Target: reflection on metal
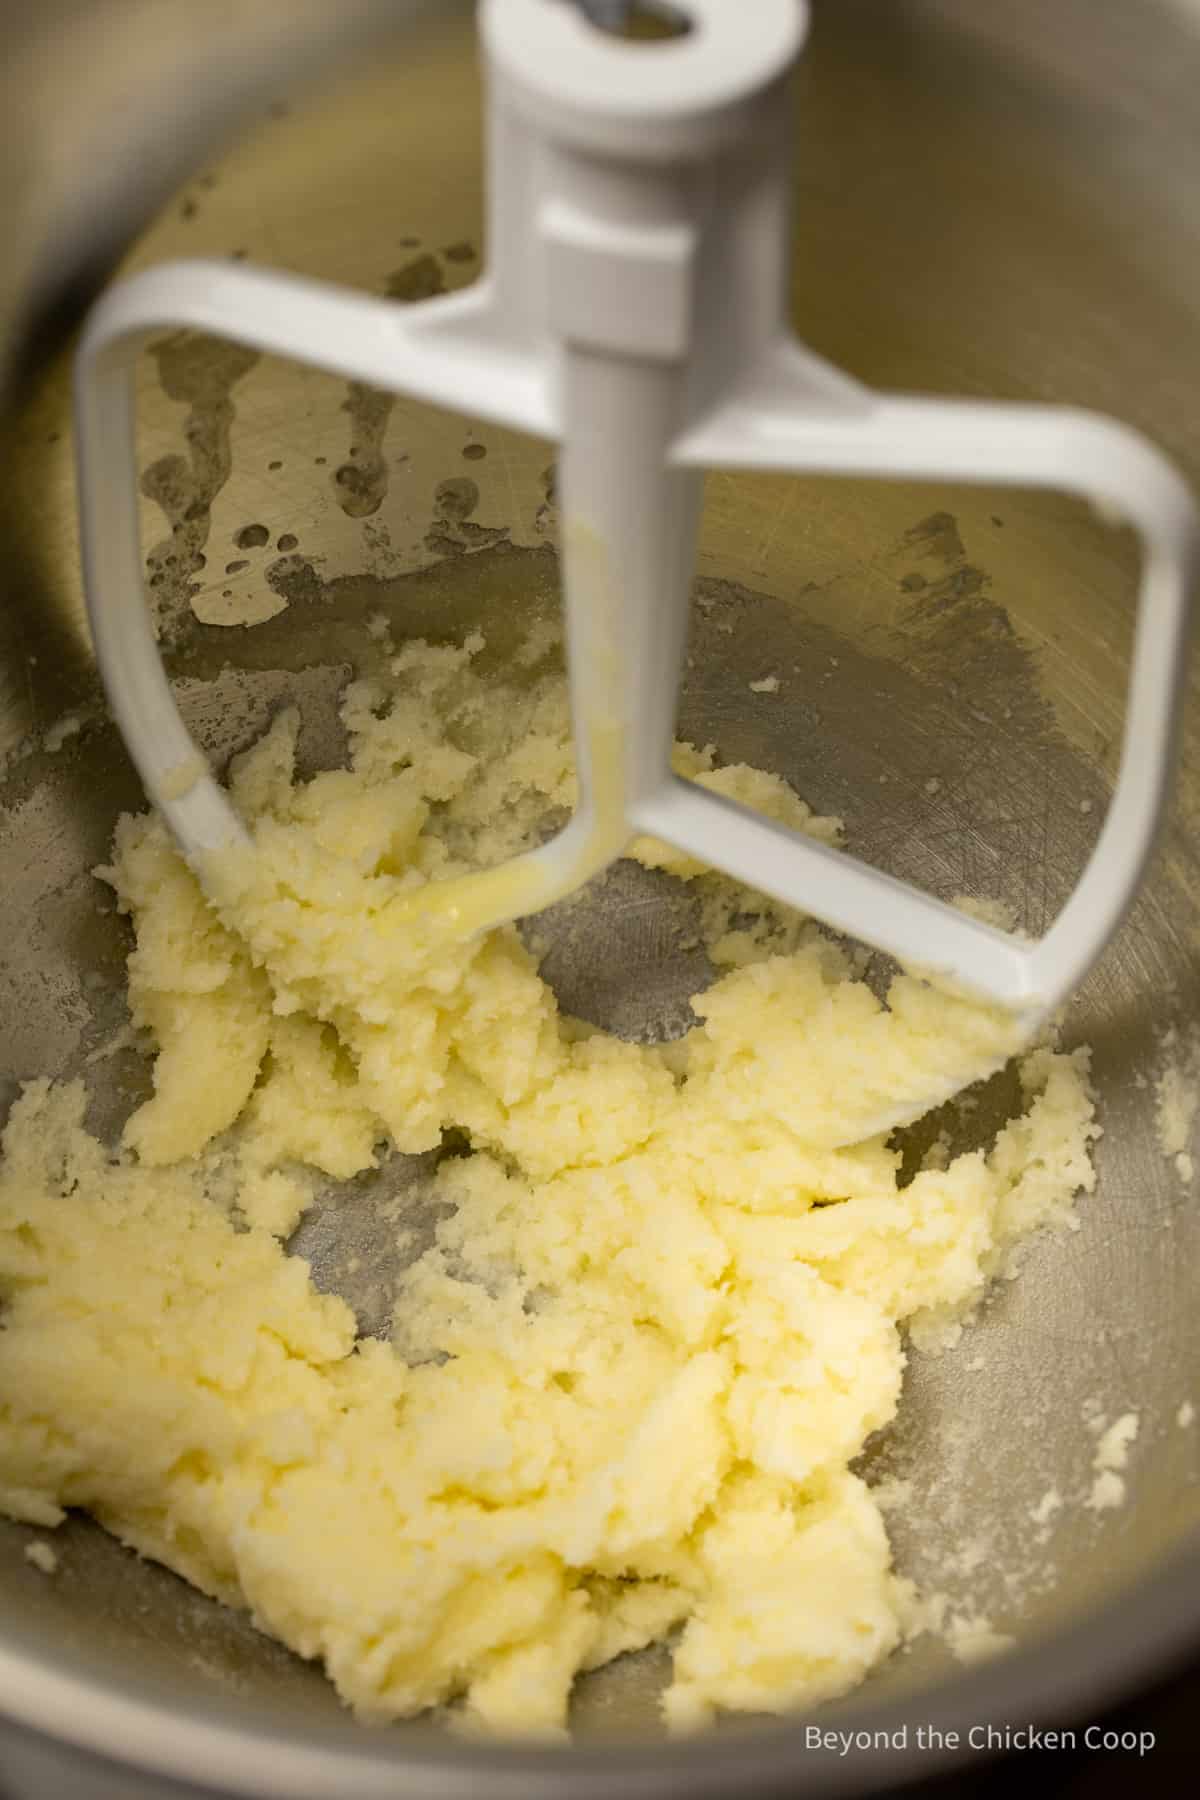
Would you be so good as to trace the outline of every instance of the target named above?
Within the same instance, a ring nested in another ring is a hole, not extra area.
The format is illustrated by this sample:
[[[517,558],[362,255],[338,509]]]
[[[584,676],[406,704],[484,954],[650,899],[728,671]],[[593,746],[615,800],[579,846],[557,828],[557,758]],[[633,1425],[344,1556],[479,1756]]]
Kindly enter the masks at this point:
[[[687,35],[693,26],[684,7],[669,4],[669,0],[567,0],[579,9],[596,28],[610,35],[637,42],[656,42],[669,41]]]

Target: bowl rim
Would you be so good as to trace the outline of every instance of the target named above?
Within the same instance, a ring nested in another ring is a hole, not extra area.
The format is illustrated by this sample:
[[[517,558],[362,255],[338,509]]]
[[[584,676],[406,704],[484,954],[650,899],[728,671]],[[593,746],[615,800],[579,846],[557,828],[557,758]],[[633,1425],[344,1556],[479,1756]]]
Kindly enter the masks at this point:
[[[616,1785],[625,1800],[652,1800],[677,1794],[722,1800],[733,1790],[837,1797],[878,1793],[995,1753],[1000,1745],[972,1742],[972,1730],[1088,1728],[1106,1706],[1171,1671],[1200,1643],[1200,1532],[1193,1532],[1149,1576],[1134,1580],[1068,1626],[922,1690],[878,1704],[855,1702],[675,1741],[573,1746],[469,1741],[429,1730],[417,1737],[361,1731],[360,1741],[347,1743],[347,1726],[284,1726],[258,1717],[251,1702],[206,1697],[182,1707],[160,1689],[77,1654],[58,1655],[17,1628],[0,1635],[0,1720],[34,1733],[42,1743],[200,1791],[268,1800],[418,1800],[480,1800],[548,1800],[569,1788],[572,1800],[609,1800]],[[871,1735],[847,1748],[814,1745],[810,1731]],[[915,1743],[918,1725],[941,1740]]]

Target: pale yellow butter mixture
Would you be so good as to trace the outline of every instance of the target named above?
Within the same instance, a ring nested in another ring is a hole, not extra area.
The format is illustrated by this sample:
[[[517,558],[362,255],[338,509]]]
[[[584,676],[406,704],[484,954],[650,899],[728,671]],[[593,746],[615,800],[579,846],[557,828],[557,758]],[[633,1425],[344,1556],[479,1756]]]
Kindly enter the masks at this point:
[[[154,816],[123,819],[107,874],[137,931],[129,966],[130,1009],[157,1049],[154,1096],[132,1117],[117,1155],[86,1133],[82,1087],[33,1082],[13,1109],[0,1183],[0,1510],[44,1528],[75,1506],[324,1667],[363,1719],[383,1720],[451,1702],[464,1725],[512,1733],[560,1732],[576,1674],[660,1639],[673,1644],[667,1723],[692,1729],[721,1709],[778,1711],[844,1694],[898,1644],[906,1602],[878,1506],[849,1463],[896,1410],[905,1363],[900,1325],[933,1335],[969,1310],[1010,1245],[1038,1224],[1062,1219],[1092,1179],[1086,1055],[1036,1048],[1020,1064],[1027,1109],[992,1145],[898,1183],[900,1156],[883,1138],[857,1139],[882,1102],[988,1068],[1013,1045],[1009,1021],[900,975],[883,1005],[855,975],[852,957],[803,921],[762,906],[661,845],[636,845],[638,858],[695,883],[718,980],[694,1000],[698,1024],[681,1042],[647,1048],[566,1021],[514,928],[466,944],[440,937],[435,909],[414,923],[404,897],[427,880],[522,848],[574,793],[561,677],[529,671],[513,686],[483,679],[479,638],[458,649],[411,643],[344,697],[351,766],[299,782],[293,771],[297,719],[285,714],[231,775],[258,854],[207,872],[208,901]],[[352,1311],[282,1248],[322,1177],[348,1178],[388,1154],[436,1148],[448,1127],[467,1133],[474,1153],[441,1162],[438,1240],[404,1276],[393,1341],[357,1340]],[[831,843],[841,836],[775,777],[681,747],[681,770]]]

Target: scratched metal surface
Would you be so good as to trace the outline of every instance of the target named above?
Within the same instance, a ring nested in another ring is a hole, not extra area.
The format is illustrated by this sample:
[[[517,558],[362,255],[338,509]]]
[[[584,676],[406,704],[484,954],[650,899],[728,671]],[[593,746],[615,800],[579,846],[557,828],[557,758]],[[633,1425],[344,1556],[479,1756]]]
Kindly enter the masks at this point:
[[[842,814],[859,854],[941,893],[998,896],[1039,932],[1068,890],[1104,815],[1128,648],[1132,547],[1065,500],[1033,496],[717,475],[710,481],[681,732],[787,775],[815,806]],[[1180,371],[1200,367],[1200,225],[1191,185],[1158,179],[1198,146],[1176,73],[1200,47],[1179,36],[1173,55],[1131,61],[1115,9],[1095,37],[1096,78],[1060,53],[1070,6],[1005,35],[990,8],[861,4],[822,9],[800,87],[795,321],[816,346],[867,379],[894,387],[1069,399],[1130,417],[1200,471],[1200,421]],[[1197,1022],[1196,822],[1200,715],[1192,705],[1179,807],[1154,874],[1121,936],[1067,1014],[1066,1038],[1093,1044],[1105,1126],[1098,1188],[1075,1235],[1039,1243],[954,1353],[913,1360],[902,1419],[868,1453],[868,1470],[912,1479],[912,1501],[894,1527],[900,1565],[1025,1642],[1149,1568],[1200,1519],[1196,1434],[1175,1424],[1179,1405],[1199,1388],[1196,1197],[1158,1151],[1152,1089],[1166,1030]],[[479,624],[500,647],[557,604],[549,446],[218,347],[170,339],[145,360],[140,393],[147,569],[188,718],[217,761],[251,740],[283,698],[299,699],[310,767],[338,760],[337,691],[369,652],[366,618],[383,611],[397,632],[457,636]],[[0,942],[0,1097],[38,1073],[87,1071],[96,1126],[112,1132],[145,1085],[146,1064],[130,1050],[89,1062],[120,1025],[125,932],[89,873],[139,788],[101,707],[82,623],[72,519],[64,362],[44,369],[12,429],[0,507],[4,543]],[[276,103],[244,141],[187,185],[130,253],[130,268],[185,251],[249,256],[413,299],[472,279],[481,249],[477,92],[462,33],[318,101]],[[321,1678],[232,1618],[73,1520],[52,1582],[22,1561],[26,1532],[0,1527],[0,1609],[47,1642],[209,1698],[251,1701],[266,1717],[338,1716]],[[623,868],[537,927],[563,1005],[630,1035],[675,1035],[706,972],[702,952],[675,953],[692,902],[669,883]],[[395,1164],[320,1206],[297,1237],[321,1282],[346,1293],[369,1332],[387,1319],[394,1206],[421,1207],[427,1167]],[[1068,1503],[1038,1544],[1029,1512],[1051,1486],[1076,1502],[1090,1483],[1090,1405],[1141,1416],[1127,1507],[1098,1517]],[[650,1657],[592,1679],[579,1702],[581,1728],[608,1734],[648,1729],[661,1663]],[[873,1680],[874,1696],[944,1677],[948,1654],[928,1641]],[[1011,1099],[1002,1081],[958,1133],[986,1138]],[[45,730],[74,710],[82,728],[52,750]],[[1103,71],[1116,56],[1125,77],[1119,95]]]

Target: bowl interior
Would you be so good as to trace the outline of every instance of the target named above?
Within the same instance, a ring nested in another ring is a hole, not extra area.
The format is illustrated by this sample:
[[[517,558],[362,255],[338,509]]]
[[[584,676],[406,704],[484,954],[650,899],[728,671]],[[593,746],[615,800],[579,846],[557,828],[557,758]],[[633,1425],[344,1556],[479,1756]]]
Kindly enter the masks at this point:
[[[857,853],[937,892],[1004,899],[1028,931],[1042,931],[1071,887],[1102,819],[1121,731],[1136,563],[1131,543],[1067,500],[1025,493],[717,475],[709,483],[680,734],[787,775],[811,805],[843,816]],[[1034,62],[983,36],[982,7],[950,25],[937,7],[822,9],[799,85],[795,324],[816,347],[867,380],[896,388],[1076,400],[1139,423],[1196,472],[1200,430],[1179,372],[1200,362],[1200,226],[1165,174],[1190,128],[1181,112],[1142,116],[1099,82],[1067,82],[1050,46]],[[1103,1126],[1097,1192],[1081,1204],[1079,1232],[1040,1239],[952,1351],[912,1357],[900,1420],[867,1448],[865,1469],[912,1484],[891,1522],[899,1567],[1024,1643],[1097,1606],[1160,1561],[1200,1522],[1197,1431],[1180,1422],[1200,1380],[1192,1274],[1200,1248],[1194,1192],[1159,1144],[1155,1083],[1165,1068],[1200,1066],[1196,819],[1200,806],[1200,713],[1192,707],[1174,816],[1152,875],[1118,939],[1066,1014],[1066,1040],[1092,1044]],[[397,636],[459,637],[479,625],[499,657],[558,603],[551,446],[225,346],[172,335],[155,344],[141,371],[139,429],[146,556],[167,658],[191,726],[218,765],[253,739],[285,698],[301,705],[308,766],[339,761],[338,691],[373,652],[367,618],[384,612]],[[96,1057],[121,1024],[126,929],[90,872],[141,790],[100,703],[82,616],[74,530],[65,360],[44,370],[11,427],[2,516],[7,594],[0,616],[0,856],[7,875],[0,896],[0,1102],[32,1075],[87,1073],[97,1128],[114,1132],[148,1077],[132,1050]],[[280,97],[253,132],[183,191],[129,254],[131,269],[177,254],[238,254],[413,300],[465,284],[481,267],[480,103],[468,24],[464,19],[318,99]],[[0,1524],[0,1602],[24,1640],[177,1696],[357,1731],[319,1674],[159,1568],[138,1562],[83,1518],[59,1532],[60,1570],[50,1581],[22,1557],[29,1531]],[[684,897],[672,883],[617,870],[545,927],[550,977],[566,1009],[631,1035],[677,1031],[704,968],[661,953]],[[304,1226],[298,1246],[371,1324],[387,1309],[387,1269],[355,1288],[346,1261],[379,1242],[379,1195],[420,1188],[427,1171],[397,1159]],[[648,1653],[587,1679],[576,1704],[580,1733],[626,1737],[652,1731],[665,1658]],[[1123,1508],[1089,1512],[1096,1419],[1140,1416]],[[955,1665],[942,1644],[925,1637],[872,1678],[863,1700],[942,1682]],[[1015,1101],[999,1077],[971,1115],[941,1118],[963,1143],[987,1140]],[[1051,1488],[1065,1505],[1038,1518]]]

